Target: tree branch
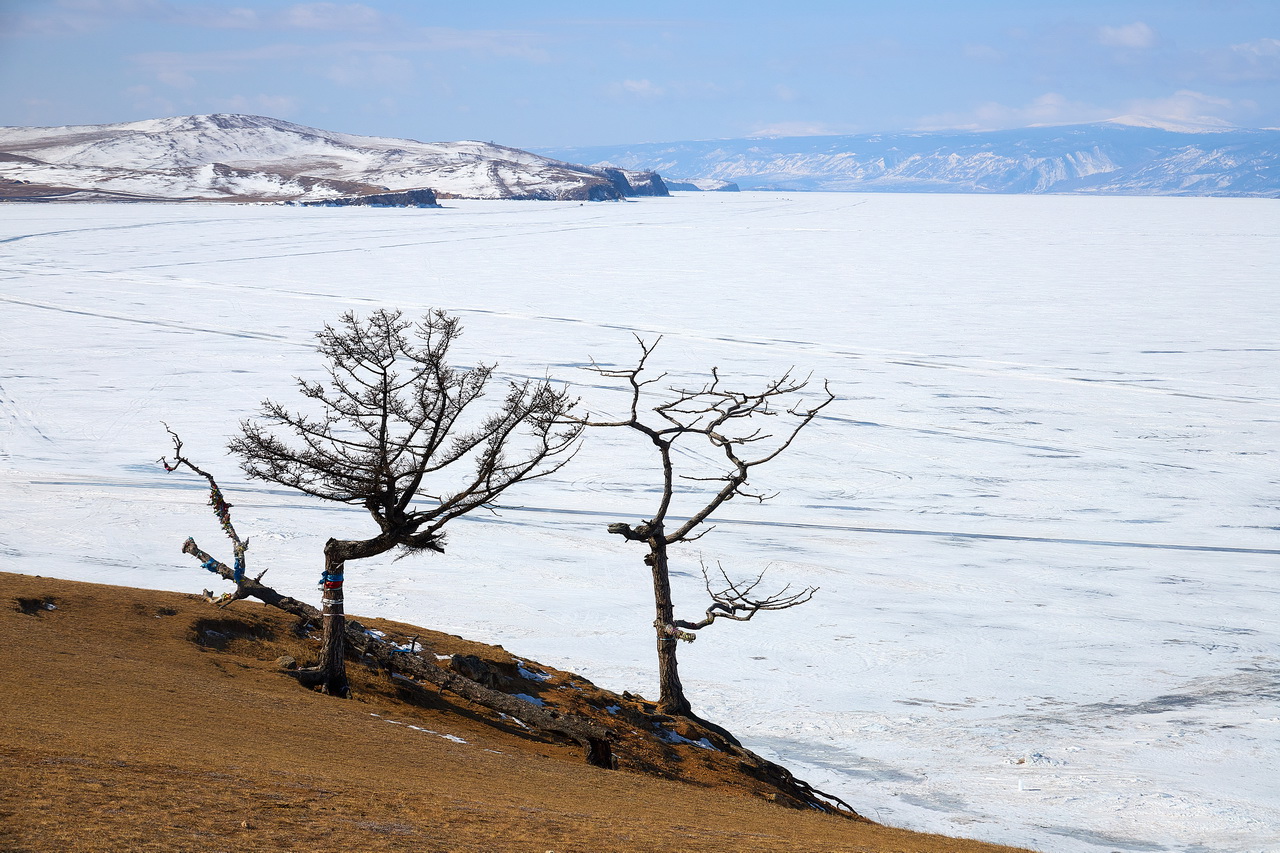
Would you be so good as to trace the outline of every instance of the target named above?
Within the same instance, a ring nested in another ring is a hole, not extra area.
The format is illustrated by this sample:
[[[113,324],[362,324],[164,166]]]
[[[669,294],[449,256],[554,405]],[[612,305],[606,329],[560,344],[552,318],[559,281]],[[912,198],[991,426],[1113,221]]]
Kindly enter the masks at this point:
[[[174,462],[171,466],[164,456],[159,460],[168,474],[182,466],[207,479],[210,489],[209,503],[224,532],[232,542],[234,567],[231,571],[231,579],[238,584],[243,580],[246,564],[245,553],[249,546],[248,540],[240,538],[233,526],[230,513],[231,506],[226,500],[212,475],[198,467],[183,455],[181,438],[167,424],[163,424],[171,438],[174,446]]]
[[[797,593],[788,594],[790,586],[765,597],[752,597],[752,593],[763,580],[767,567],[751,581],[731,581],[719,563],[717,567],[725,586],[722,590],[713,590],[708,570],[704,562],[701,566],[706,590],[713,603],[706,609],[704,618],[696,623],[676,619],[674,624],[678,627],[694,631],[707,627],[719,618],[737,621],[750,621],[758,612],[783,610],[798,606],[810,601],[819,588],[809,587]]]

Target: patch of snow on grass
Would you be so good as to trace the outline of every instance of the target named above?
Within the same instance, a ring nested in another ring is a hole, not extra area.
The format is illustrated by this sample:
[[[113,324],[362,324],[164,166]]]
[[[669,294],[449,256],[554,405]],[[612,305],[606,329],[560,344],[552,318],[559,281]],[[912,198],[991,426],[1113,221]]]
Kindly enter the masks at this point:
[[[707,750],[718,751],[716,747],[705,737],[695,741],[687,738],[675,732],[666,729],[658,728],[657,733],[658,737],[665,742],[671,744],[685,744],[699,747]]]
[[[526,680],[541,682],[545,682],[551,680],[551,675],[547,673],[531,670],[526,667],[523,662],[517,660],[517,670],[520,677]]]

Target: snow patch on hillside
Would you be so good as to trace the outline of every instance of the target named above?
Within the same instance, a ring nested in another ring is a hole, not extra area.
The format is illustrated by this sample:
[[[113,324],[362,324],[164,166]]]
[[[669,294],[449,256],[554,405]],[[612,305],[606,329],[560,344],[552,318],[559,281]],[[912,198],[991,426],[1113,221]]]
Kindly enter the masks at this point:
[[[473,141],[432,143],[330,132],[265,117],[234,115],[204,115],[150,120],[110,125],[49,128],[0,128],[0,152],[37,161],[12,160],[0,162],[0,179],[156,199],[321,200],[344,195],[431,188],[441,197],[603,200],[638,195],[664,195],[660,179],[641,173],[610,174],[604,170],[571,164],[496,144]]]

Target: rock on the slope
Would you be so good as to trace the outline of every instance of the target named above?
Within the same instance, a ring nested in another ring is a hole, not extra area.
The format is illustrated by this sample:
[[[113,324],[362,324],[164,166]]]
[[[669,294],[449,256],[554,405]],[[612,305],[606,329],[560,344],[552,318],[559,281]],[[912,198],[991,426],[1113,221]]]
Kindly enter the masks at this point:
[[[680,180],[665,179],[664,182],[668,189],[674,191],[723,192],[740,192],[740,186],[734,182],[707,178],[694,178],[696,179]]]
[[[303,201],[294,203],[304,206],[325,206],[330,207],[351,206],[435,208],[440,206],[434,192],[429,189],[423,188],[394,193],[377,193],[365,195],[348,196],[322,200]]]
[[[650,170],[635,172],[628,172],[624,170],[615,168],[602,169],[612,185],[616,188],[625,196],[669,196],[668,188],[662,178],[655,172]]]

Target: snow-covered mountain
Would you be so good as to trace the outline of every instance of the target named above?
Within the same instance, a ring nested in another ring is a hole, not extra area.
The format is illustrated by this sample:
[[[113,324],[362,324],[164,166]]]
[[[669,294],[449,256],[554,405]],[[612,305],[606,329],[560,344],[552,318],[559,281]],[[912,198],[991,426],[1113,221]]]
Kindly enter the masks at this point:
[[[577,165],[490,143],[471,141],[434,143],[337,133],[258,116],[218,114],[178,117],[108,125],[0,128],[0,199],[72,198],[138,200],[311,201],[430,188],[440,198],[603,200],[639,195],[668,195],[657,174]]]
[[[657,171],[680,183],[711,179],[733,182],[745,189],[904,192],[1049,193],[1280,197],[1280,129],[1173,129],[1127,118],[1095,124],[984,132],[908,133],[837,136],[735,139],[545,150],[540,153],[581,162]]]

